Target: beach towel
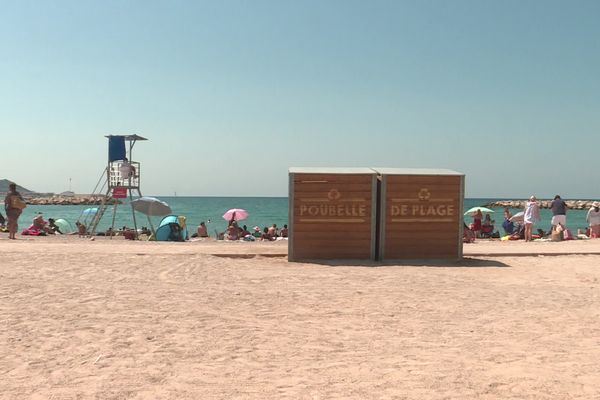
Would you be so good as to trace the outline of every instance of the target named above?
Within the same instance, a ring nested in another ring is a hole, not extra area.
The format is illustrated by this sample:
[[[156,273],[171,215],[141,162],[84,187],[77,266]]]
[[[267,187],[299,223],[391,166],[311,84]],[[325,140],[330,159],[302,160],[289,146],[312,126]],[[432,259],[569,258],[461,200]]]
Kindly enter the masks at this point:
[[[570,229],[566,229],[562,232],[563,234],[563,240],[574,240],[574,237]]]
[[[28,228],[23,230],[21,234],[24,236],[44,236],[47,234],[42,230],[36,229],[33,225]]]

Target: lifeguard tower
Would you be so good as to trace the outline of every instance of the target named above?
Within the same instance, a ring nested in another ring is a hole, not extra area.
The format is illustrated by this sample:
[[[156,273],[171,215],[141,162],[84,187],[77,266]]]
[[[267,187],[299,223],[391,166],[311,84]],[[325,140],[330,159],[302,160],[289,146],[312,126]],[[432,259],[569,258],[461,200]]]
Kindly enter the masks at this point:
[[[132,202],[134,194],[141,197],[140,182],[141,172],[140,163],[133,160],[132,150],[137,141],[146,141],[146,138],[136,135],[110,135],[105,136],[108,140],[109,145],[108,150],[108,163],[105,172],[105,181],[100,190],[102,193],[102,188],[106,187],[106,191],[96,212],[92,214],[89,226],[88,234],[92,236],[96,233],[96,230],[100,221],[109,207],[113,204],[113,211],[111,229],[112,233],[114,229],[117,208],[122,199],[129,198]],[[132,204],[131,209],[134,226],[134,231],[137,239],[137,224],[135,211]],[[99,180],[103,180],[102,176]]]

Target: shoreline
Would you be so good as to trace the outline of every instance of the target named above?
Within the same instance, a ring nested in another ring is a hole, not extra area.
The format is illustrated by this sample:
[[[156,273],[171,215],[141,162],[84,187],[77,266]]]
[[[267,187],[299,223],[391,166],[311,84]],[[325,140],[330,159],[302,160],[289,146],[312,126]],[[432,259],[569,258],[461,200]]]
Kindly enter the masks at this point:
[[[529,200],[498,200],[500,201],[489,202],[482,205],[483,207],[494,208],[508,208],[523,209],[528,201]],[[575,210],[586,210],[591,208],[594,200],[564,200],[567,205],[568,209]],[[549,209],[551,204],[552,200],[542,200],[538,199],[537,201],[541,209]]]
[[[29,205],[99,205],[106,196],[102,194],[90,195],[79,194],[74,196],[48,195],[43,195],[39,196],[28,193],[23,195],[25,202]],[[488,202],[482,201],[481,206],[492,208],[524,208],[527,200],[515,200],[517,199],[508,200],[507,199]],[[585,199],[580,199],[574,200],[564,200],[569,209],[578,210],[582,210],[589,209],[595,200]],[[553,199],[537,199],[541,209],[548,209]],[[190,198],[198,197],[203,198],[208,196],[180,196]],[[477,200],[477,198],[465,198],[465,200]],[[114,200],[109,204],[114,204]],[[121,200],[118,204],[122,204]]]
[[[108,236],[80,237],[76,235],[18,236],[16,241],[9,240],[5,234],[0,234],[0,249],[6,251],[27,252],[39,246],[55,254],[77,254],[81,252],[103,253],[108,252],[128,254],[143,252],[147,255],[162,255],[166,253],[187,254],[237,258],[270,257],[286,258],[288,253],[288,240],[254,242],[218,240],[211,238],[194,238],[184,242],[173,242],[128,240],[121,236],[113,236],[113,240]],[[473,243],[463,243],[463,259],[482,257],[532,257],[582,255],[600,255],[600,239],[580,239],[556,242],[545,240],[536,240],[532,242],[516,241],[503,241],[496,239],[478,239]],[[462,261],[426,260],[403,260],[396,262],[392,261],[330,260],[315,260],[318,264],[333,264],[346,263],[370,265],[405,265],[413,262],[438,264],[446,262],[450,264]]]

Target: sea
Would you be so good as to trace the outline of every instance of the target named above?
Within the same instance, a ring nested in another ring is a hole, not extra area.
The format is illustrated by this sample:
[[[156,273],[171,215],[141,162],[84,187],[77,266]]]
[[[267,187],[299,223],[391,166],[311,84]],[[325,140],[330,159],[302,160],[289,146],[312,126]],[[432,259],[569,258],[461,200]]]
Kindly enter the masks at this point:
[[[279,228],[288,223],[288,197],[177,197],[155,196],[170,205],[174,215],[185,216],[189,227],[192,232],[202,222],[206,223],[209,233],[213,236],[215,231],[221,232],[225,230],[227,223],[221,216],[230,208],[241,208],[249,211],[249,217],[245,220],[241,221],[239,225],[246,225],[250,229],[256,226],[262,228],[276,224]],[[83,211],[94,206],[54,205],[29,205],[24,211],[19,221],[19,229],[27,228],[35,215],[42,213],[45,218],[64,219],[70,223],[74,229],[76,221],[90,219],[89,214]],[[131,207],[127,202],[118,206],[115,214],[112,207],[108,208],[99,225],[97,231],[104,231],[112,225],[113,213],[115,218],[115,229],[134,226]],[[569,210],[567,214],[567,226],[575,231],[579,228],[583,229],[588,225],[585,221],[587,210]],[[488,198],[466,198],[464,205],[465,210],[477,206],[482,206],[491,202],[510,199]],[[145,215],[136,212],[137,227],[150,227],[150,222],[155,227],[159,226],[162,217],[150,217],[150,221]],[[550,229],[551,211],[544,208],[541,212],[542,222],[535,227],[546,230]],[[502,233],[503,209],[498,207],[492,217],[496,222],[494,228]],[[464,217],[467,224],[472,222],[472,217]],[[513,214],[523,210],[517,209],[512,209]]]

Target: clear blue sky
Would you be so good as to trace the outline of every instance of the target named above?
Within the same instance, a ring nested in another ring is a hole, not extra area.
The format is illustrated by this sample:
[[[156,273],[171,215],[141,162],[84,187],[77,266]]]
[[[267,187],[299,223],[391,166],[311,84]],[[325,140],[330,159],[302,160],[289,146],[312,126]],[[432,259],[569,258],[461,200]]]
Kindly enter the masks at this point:
[[[144,194],[286,196],[288,166],[366,166],[450,168],[467,174],[467,197],[523,197],[527,195],[599,198],[600,105],[600,1],[490,1],[484,0],[462,1],[321,1],[0,1],[0,137],[2,145],[1,175],[33,190],[58,192],[68,189],[70,177],[74,192],[90,193],[105,166],[107,154],[106,134],[139,134],[151,140],[137,145],[134,158],[142,163]]]

